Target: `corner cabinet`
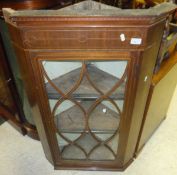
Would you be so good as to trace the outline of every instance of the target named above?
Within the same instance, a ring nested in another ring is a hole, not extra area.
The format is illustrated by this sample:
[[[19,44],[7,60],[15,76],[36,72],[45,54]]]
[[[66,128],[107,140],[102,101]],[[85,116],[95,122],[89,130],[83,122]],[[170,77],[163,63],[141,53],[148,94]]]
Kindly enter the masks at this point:
[[[93,1],[85,1],[59,10],[39,11],[14,11],[10,9],[4,9],[5,18],[10,30],[12,42],[18,56],[18,61],[22,73],[25,86],[36,123],[38,131],[47,159],[54,165],[55,169],[77,169],[100,170],[121,170],[126,168],[133,160],[135,148],[140,129],[153,71],[166,20],[167,12],[172,13],[176,6],[168,3],[160,6],[158,14],[156,14],[157,9],[150,9],[140,12],[144,15],[139,16],[139,11],[134,11],[131,16],[126,11],[118,10],[114,7],[107,6]],[[152,15],[147,14],[152,11]],[[163,6],[167,8],[160,8]]]

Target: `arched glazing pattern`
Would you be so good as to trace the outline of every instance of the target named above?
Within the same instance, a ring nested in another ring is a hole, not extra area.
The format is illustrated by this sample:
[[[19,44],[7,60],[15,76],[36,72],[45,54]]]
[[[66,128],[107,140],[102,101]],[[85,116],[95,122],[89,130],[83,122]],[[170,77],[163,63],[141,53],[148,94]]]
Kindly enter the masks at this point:
[[[41,61],[41,67],[45,82],[45,86],[49,101],[52,119],[55,124],[56,136],[60,152],[61,159],[88,160],[114,160],[117,158],[119,135],[119,125],[123,110],[123,109],[127,79],[128,61],[124,60],[108,61],[89,61],[85,60],[83,61]]]

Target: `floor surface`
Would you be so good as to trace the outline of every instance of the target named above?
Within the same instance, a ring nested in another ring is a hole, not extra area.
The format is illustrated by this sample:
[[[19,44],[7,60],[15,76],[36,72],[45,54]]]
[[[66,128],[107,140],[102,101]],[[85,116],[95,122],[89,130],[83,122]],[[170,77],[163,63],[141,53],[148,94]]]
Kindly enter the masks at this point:
[[[167,119],[164,121],[146,145],[138,157],[124,172],[120,172],[86,171],[57,171],[53,170],[53,166],[47,161],[44,155],[40,142],[35,140],[31,139],[27,136],[24,137],[17,132],[7,123],[0,126],[0,175],[177,175],[177,88],[176,90],[169,108],[168,115]]]

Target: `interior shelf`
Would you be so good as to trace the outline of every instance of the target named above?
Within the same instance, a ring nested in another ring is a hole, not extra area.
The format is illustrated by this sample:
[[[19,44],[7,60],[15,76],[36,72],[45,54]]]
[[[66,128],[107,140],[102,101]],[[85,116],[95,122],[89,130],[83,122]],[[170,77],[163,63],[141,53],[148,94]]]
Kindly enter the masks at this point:
[[[104,93],[108,92],[119,80],[118,78],[110,74],[103,71],[92,65],[86,66],[89,73],[89,76],[94,85],[98,88]],[[65,92],[69,90],[75,85],[79,78],[81,70],[81,68],[77,68],[77,69],[71,71],[59,77],[52,80],[52,81],[61,91],[67,93]],[[81,83],[77,89],[72,93],[72,98],[77,99],[96,99],[100,96],[99,92],[96,91],[87,79],[85,75]],[[124,99],[124,95],[125,83],[122,83],[120,87],[116,89],[110,97],[113,99],[118,99],[122,100]],[[49,99],[58,99],[60,98],[60,94],[52,87],[50,83],[46,83],[46,88],[48,95]]]
[[[80,133],[84,131],[84,127],[87,120],[88,120],[88,124],[92,132],[97,133],[113,133],[117,130],[119,126],[120,118],[119,114],[105,105],[100,103],[90,114],[89,117],[88,116],[89,119],[86,118],[88,117],[84,117],[84,114],[79,107],[75,105],[55,116],[55,120],[57,127],[60,131],[60,132],[73,133]],[[81,104],[86,111],[91,105],[91,102],[89,101],[85,101],[81,103]]]

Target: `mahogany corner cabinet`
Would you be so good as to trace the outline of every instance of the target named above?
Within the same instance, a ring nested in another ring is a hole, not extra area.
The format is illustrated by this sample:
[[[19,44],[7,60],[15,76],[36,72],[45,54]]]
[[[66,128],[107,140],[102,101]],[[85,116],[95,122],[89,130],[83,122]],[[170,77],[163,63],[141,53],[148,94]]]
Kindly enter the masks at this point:
[[[96,2],[90,0],[82,2],[57,10],[37,10],[17,11],[10,9],[4,9],[4,13],[5,19],[8,24],[12,42],[18,57],[18,61],[23,77],[23,79],[35,120],[42,145],[47,159],[54,165],[55,169],[109,170],[123,170],[133,161],[135,149],[140,129],[151,80],[161,40],[166,22],[167,16],[175,11],[176,5],[169,3],[165,3],[146,10],[123,10]]]

